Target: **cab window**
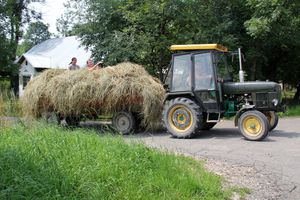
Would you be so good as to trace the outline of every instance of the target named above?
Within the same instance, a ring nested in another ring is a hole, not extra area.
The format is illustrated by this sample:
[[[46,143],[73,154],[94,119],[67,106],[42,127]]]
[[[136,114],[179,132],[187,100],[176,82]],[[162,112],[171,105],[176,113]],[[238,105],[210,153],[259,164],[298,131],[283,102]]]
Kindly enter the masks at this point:
[[[174,91],[184,91],[191,90],[191,56],[190,54],[186,54],[184,55],[175,55],[173,58],[173,68],[172,66],[173,74],[172,85],[171,90]]]
[[[201,54],[198,54],[194,55],[195,69],[195,89],[198,90],[211,90],[215,89],[215,85],[213,77],[213,67],[212,63],[211,54],[209,53],[205,53]]]
[[[224,81],[232,81],[232,75],[231,77],[232,70],[230,70],[230,69],[227,62],[227,57],[226,55],[222,53],[218,53],[217,55],[216,53],[215,59],[217,71],[217,78]]]

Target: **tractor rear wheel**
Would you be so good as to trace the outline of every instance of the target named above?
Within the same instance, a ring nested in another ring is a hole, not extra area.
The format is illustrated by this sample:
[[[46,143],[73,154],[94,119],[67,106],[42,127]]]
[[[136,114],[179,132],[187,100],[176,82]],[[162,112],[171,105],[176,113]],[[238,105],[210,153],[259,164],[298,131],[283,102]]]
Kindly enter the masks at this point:
[[[167,129],[167,130],[173,137],[180,138],[190,138],[196,133],[199,128],[199,124],[201,119],[202,119],[200,109],[198,105],[193,101],[187,98],[180,97],[171,100],[165,103],[163,114],[163,121],[164,125]]]
[[[125,111],[121,111],[114,114],[112,120],[112,124],[117,131],[125,135],[130,133],[134,131],[136,126],[136,121],[134,115],[130,112]]]
[[[263,113],[267,118],[270,124],[270,128],[269,131],[271,131],[276,128],[276,127],[278,124],[279,119],[277,114],[273,111],[266,111],[268,112],[263,112]]]
[[[262,113],[258,111],[254,110],[249,110],[251,111],[247,111],[242,114],[238,121],[238,126],[240,131],[247,140],[257,141],[259,140],[263,140],[268,134],[270,127],[270,125],[268,121],[266,116]]]

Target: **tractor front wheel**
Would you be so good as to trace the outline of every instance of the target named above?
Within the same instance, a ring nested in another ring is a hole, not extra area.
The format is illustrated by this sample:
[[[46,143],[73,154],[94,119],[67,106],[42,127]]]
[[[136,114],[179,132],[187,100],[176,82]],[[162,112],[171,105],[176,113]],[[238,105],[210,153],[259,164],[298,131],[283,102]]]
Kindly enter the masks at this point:
[[[268,134],[270,127],[267,117],[262,113],[258,111],[254,110],[249,110],[251,111],[247,111],[242,114],[238,121],[238,126],[240,131],[247,140],[257,141],[259,140],[263,140]]]
[[[199,120],[201,120],[201,114],[199,106],[193,101],[187,98],[180,97],[171,100],[165,103],[163,114],[163,121],[164,125],[167,129],[167,130],[173,137],[180,138],[189,138],[193,136],[197,131],[199,128]]]

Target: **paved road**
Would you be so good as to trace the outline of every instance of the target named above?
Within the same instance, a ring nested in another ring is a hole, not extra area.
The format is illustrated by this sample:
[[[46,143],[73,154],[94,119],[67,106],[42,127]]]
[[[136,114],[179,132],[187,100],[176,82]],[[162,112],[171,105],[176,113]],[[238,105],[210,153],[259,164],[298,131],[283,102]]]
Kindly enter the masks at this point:
[[[210,131],[206,131],[198,134],[194,139],[174,139],[164,132],[151,134],[149,133],[140,134],[134,137],[140,139],[145,143],[153,147],[160,148],[193,156],[200,159],[208,159],[214,163],[209,165],[219,165],[219,169],[216,169],[217,173],[223,167],[228,169],[225,174],[230,177],[240,173],[240,177],[235,179],[246,179],[246,187],[248,183],[250,188],[255,194],[248,199],[300,199],[300,118],[286,118],[280,119],[278,127],[270,133],[266,140],[258,142],[247,141],[242,138],[237,128],[234,127],[232,121],[225,121],[221,122],[214,128]],[[245,172],[239,172],[243,169]],[[224,174],[224,170],[220,174]],[[273,195],[268,193],[274,193]]]

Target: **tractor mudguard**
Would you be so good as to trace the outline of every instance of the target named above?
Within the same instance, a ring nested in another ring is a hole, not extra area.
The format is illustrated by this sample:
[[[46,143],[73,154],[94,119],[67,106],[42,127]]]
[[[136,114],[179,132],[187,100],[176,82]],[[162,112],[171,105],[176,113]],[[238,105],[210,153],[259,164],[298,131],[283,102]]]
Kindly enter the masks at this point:
[[[243,113],[248,110],[252,110],[255,106],[256,105],[243,105],[243,106],[237,113],[234,120],[234,125],[237,126],[238,124],[238,120]]]

